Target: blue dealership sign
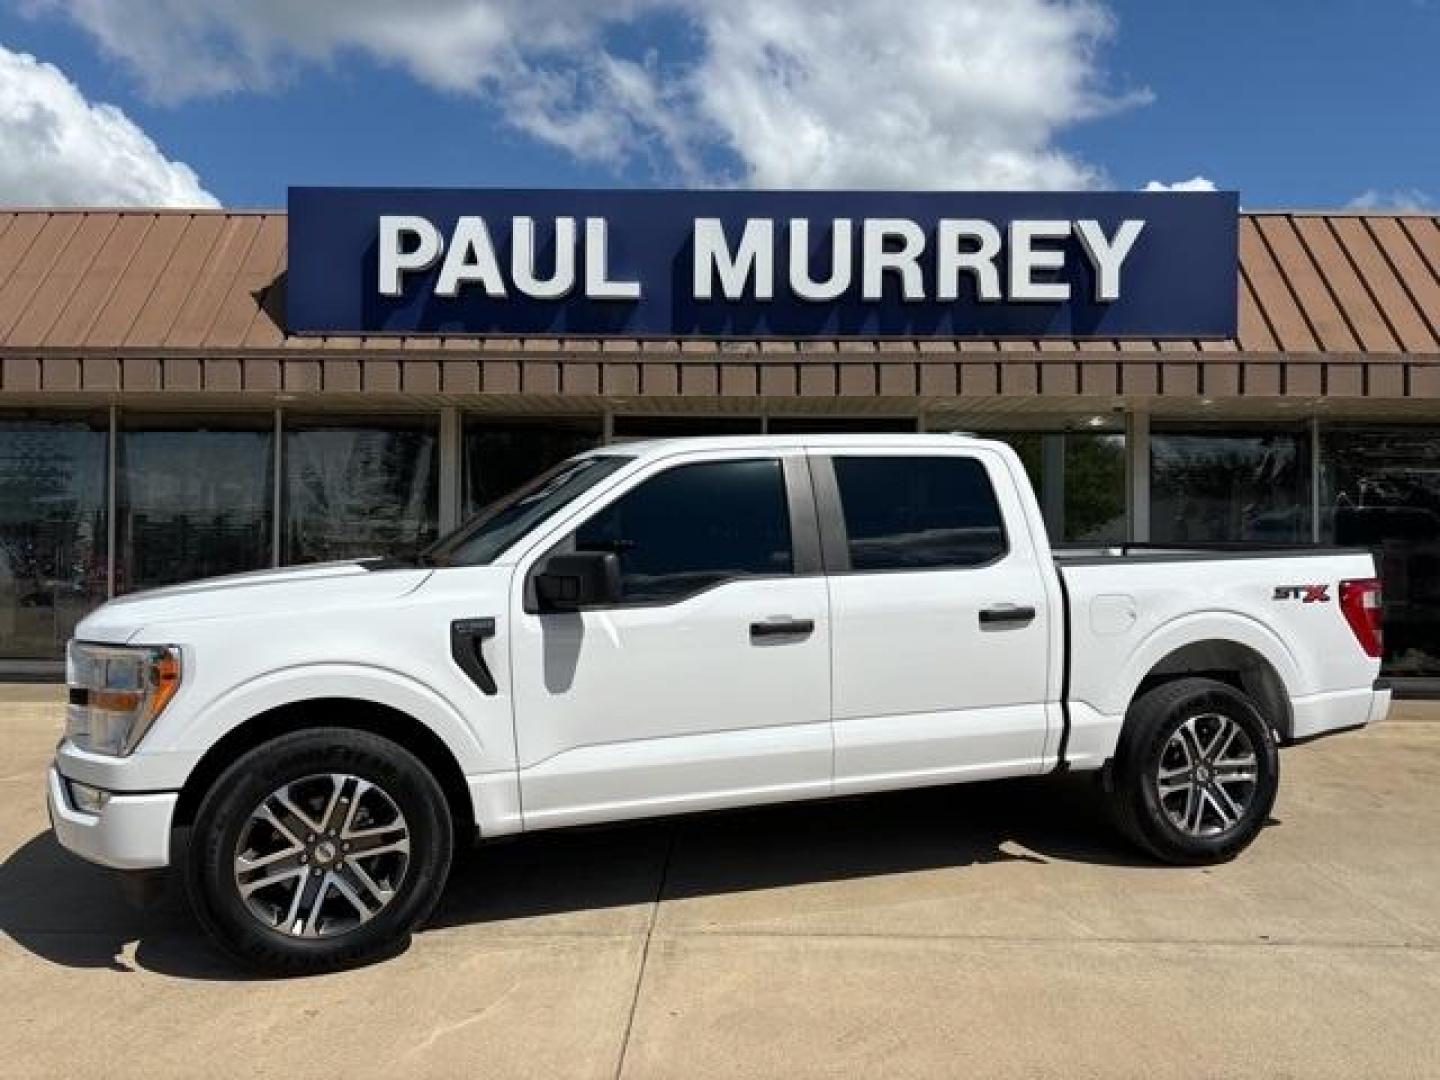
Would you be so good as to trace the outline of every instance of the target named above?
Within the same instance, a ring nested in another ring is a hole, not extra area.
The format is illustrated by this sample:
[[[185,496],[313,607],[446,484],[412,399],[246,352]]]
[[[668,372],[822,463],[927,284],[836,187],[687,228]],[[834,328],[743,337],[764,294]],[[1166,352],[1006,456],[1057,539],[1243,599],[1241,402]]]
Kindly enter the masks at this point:
[[[296,334],[617,335],[640,337],[1075,337],[1216,338],[1236,334],[1238,197],[1233,193],[972,193],[924,192],[404,189],[291,187],[285,322]]]

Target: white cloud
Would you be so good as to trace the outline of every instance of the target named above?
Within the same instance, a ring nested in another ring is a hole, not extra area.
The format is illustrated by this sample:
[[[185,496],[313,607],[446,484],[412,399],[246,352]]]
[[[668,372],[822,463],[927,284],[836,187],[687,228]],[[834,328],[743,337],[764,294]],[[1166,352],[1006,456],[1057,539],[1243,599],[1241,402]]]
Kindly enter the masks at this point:
[[[1107,13],[1096,4],[1016,0],[1001,6],[990,0],[829,0],[731,0],[706,5],[701,19],[708,48],[693,77],[698,113],[722,134],[747,165],[746,182],[777,186],[1057,188],[1094,186],[1102,180],[1098,169],[1054,147],[1055,134],[1068,126],[1145,98],[1144,94],[1118,98],[1104,93],[1093,54],[1113,29]]]
[[[1415,187],[1384,190],[1372,188],[1365,191],[1346,204],[1348,209],[1373,210],[1419,211],[1431,209],[1435,205],[1433,199],[1426,193]]]
[[[477,95],[497,105],[515,128],[588,161],[618,166],[638,157],[687,182],[739,183],[757,186],[850,186],[1034,188],[1092,187],[1104,182],[1098,168],[1056,147],[1056,135],[1078,122],[1149,100],[1148,92],[1114,93],[1107,86],[1096,54],[1115,30],[1108,10],[1097,0],[696,0],[320,0],[27,0],[28,11],[63,11],[137,74],[150,97],[160,100],[279,88],[303,65],[336,63],[356,51],[445,92]],[[686,55],[630,58],[611,46],[627,27],[643,36],[650,16],[685,27]]]
[[[1152,180],[1146,183],[1143,190],[1151,192],[1187,192],[1191,191],[1210,192],[1217,190],[1215,183],[1199,174],[1188,180],[1183,180],[1170,183]]]
[[[91,104],[59,69],[28,54],[11,51],[0,45],[0,203],[15,205],[89,205],[216,206],[217,200],[202,188],[195,173],[185,164],[167,159],[151,139],[120,110],[108,104]]]

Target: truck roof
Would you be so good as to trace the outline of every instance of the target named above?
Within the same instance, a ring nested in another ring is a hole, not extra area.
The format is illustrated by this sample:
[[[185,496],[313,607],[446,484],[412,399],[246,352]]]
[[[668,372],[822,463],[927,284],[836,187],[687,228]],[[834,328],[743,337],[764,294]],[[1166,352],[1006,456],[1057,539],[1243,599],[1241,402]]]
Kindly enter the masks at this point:
[[[712,450],[800,448],[830,449],[875,447],[955,449],[967,446],[994,445],[990,441],[967,435],[953,434],[897,433],[748,435],[648,438],[618,441],[594,450],[590,454],[619,453],[641,457],[658,457],[679,451]]]

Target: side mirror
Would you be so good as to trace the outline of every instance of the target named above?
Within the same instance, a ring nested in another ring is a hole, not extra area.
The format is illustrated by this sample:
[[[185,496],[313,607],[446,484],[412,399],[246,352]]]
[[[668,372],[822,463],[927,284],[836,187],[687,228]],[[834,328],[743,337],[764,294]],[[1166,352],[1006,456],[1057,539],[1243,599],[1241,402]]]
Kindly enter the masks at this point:
[[[608,551],[580,551],[551,555],[540,567],[534,578],[536,599],[541,612],[571,612],[587,606],[613,604],[620,600],[622,591],[618,555]]]

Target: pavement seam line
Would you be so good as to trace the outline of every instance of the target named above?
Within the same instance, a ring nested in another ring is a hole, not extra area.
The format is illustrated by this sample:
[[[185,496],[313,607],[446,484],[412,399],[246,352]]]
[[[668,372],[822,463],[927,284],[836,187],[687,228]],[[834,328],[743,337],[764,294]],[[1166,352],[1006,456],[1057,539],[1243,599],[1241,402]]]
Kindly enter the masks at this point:
[[[621,1046],[614,1075],[615,1080],[620,1080],[623,1074],[637,1010],[648,962],[648,957],[660,906],[664,893],[680,827],[679,823],[672,825],[667,844],[666,851],[648,921],[632,997],[623,1033]]]
[[[804,939],[829,942],[856,941],[862,942],[889,941],[908,944],[993,945],[1111,947],[1140,946],[1144,947],[1169,946],[1218,950],[1255,947],[1264,948],[1309,949],[1317,951],[1380,951],[1440,953],[1440,941],[1403,941],[1399,942],[1262,938],[1218,938],[1214,939],[1097,937],[1081,938],[1051,937],[1036,935],[954,935],[895,932],[853,932],[677,929],[665,932],[671,938],[685,937],[693,941],[712,939]]]
[[[1440,953],[1440,940],[1429,934],[1419,935],[1419,940],[1383,941],[1277,938],[1179,938],[1107,936],[1099,937],[1071,937],[1028,934],[931,934],[881,931],[731,930],[680,928],[664,931],[661,936],[672,939],[808,939],[818,941],[892,941],[909,943],[978,944],[1008,944],[1048,946],[1181,946],[1214,949],[1252,947],[1349,951],[1364,950]],[[621,941],[630,936],[624,932],[578,931],[506,932],[497,935],[488,942],[507,947],[509,943]],[[35,937],[116,937],[116,930],[104,928],[81,928],[59,929],[19,926],[0,931],[0,939],[16,940],[16,934]],[[205,941],[197,932],[171,935],[173,940]],[[426,936],[443,935],[462,928],[447,927],[425,930]]]

